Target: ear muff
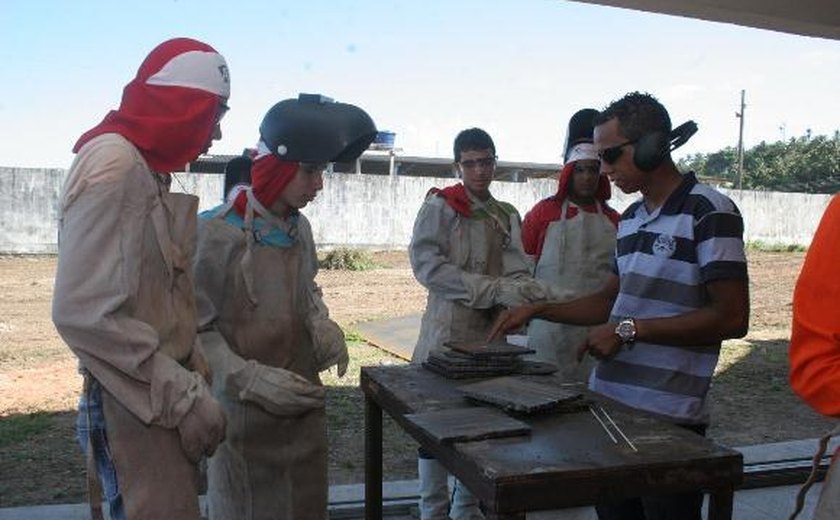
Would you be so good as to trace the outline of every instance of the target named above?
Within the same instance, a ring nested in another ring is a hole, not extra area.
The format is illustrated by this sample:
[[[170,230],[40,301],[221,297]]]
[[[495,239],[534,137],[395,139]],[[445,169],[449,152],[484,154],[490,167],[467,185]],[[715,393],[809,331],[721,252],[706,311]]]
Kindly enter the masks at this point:
[[[668,141],[664,132],[653,132],[642,137],[634,144],[634,151],[633,160],[636,167],[645,172],[649,172],[653,170],[662,163],[668,151]]]
[[[643,136],[635,143],[633,160],[636,167],[645,172],[650,172],[660,165],[667,155],[673,150],[683,145],[698,129],[697,124],[693,121],[687,121],[673,130],[667,135],[663,132],[656,132]]]

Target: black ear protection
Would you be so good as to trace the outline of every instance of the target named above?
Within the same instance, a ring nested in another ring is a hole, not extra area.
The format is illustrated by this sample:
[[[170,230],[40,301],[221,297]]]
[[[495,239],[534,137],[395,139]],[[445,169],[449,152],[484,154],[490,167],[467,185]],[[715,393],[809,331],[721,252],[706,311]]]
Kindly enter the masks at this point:
[[[665,158],[670,152],[683,145],[698,129],[697,124],[693,121],[688,121],[674,129],[667,135],[663,132],[654,132],[641,137],[635,142],[633,160],[636,167],[645,172],[650,172],[660,165]]]

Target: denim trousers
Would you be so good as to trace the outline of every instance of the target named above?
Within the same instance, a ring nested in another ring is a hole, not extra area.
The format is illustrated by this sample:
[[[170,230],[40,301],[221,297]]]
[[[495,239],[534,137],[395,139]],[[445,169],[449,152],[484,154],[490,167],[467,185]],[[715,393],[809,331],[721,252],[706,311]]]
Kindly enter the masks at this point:
[[[104,497],[108,503],[111,520],[125,520],[125,514],[114,464],[108,442],[102,399],[102,389],[100,384],[95,380],[91,378],[80,398],[79,405],[79,411],[76,422],[77,439],[84,454],[87,455],[88,446],[92,449],[97,472],[102,485]]]

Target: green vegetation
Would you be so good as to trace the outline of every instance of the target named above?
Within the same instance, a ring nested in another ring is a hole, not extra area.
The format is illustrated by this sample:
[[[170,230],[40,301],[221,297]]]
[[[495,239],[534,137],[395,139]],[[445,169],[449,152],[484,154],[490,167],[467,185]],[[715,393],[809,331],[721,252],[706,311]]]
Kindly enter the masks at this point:
[[[0,422],[0,448],[2,448],[16,444],[34,436],[42,433],[49,429],[52,424],[49,414],[45,412],[32,413],[34,414],[13,416],[5,418]]]
[[[771,243],[758,240],[748,241],[745,245],[746,250],[751,251],[774,252],[803,252],[807,250],[806,246],[798,244],[791,244]]]
[[[319,265],[320,269],[339,270],[364,271],[376,268],[377,266],[369,252],[365,250],[345,248],[337,248],[325,254],[319,261]]]
[[[840,191],[840,131],[835,131],[833,136],[812,136],[809,131],[805,136],[772,143],[763,142],[744,152],[744,172],[742,180],[742,189],[830,194]],[[686,171],[690,170],[701,176],[718,178],[729,182],[734,186],[737,181],[737,151],[733,146],[716,152],[704,154],[700,153],[691,155],[679,161],[678,165],[681,170]]]

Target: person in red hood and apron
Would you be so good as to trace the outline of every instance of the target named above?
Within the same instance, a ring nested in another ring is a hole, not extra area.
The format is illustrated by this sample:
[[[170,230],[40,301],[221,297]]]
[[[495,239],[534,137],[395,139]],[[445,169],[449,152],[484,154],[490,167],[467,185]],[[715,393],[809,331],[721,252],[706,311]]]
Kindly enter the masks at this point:
[[[260,127],[260,139],[251,170],[251,183],[230,202],[201,214],[195,273],[201,339],[214,376],[213,393],[222,403],[228,418],[227,438],[208,463],[208,509],[211,520],[326,520],[328,512],[327,443],[324,402],[325,392],[318,373],[336,365],[340,377],[347,370],[348,354],[342,330],[331,320],[315,280],[317,272],[316,250],[308,220],[298,211],[314,199],[323,186],[322,173],[330,162],[354,161],[377,135],[371,118],[359,108],[310,94],[279,102],[266,114]]]
[[[89,480],[93,518],[102,518],[98,472],[108,500],[112,519],[199,520],[197,463],[202,456],[211,454],[224,436],[225,420],[222,409],[209,390],[209,372],[198,342],[191,260],[195,245],[197,197],[169,192],[170,172],[180,171],[221,137],[219,124],[230,93],[228,69],[224,58],[209,45],[192,39],[178,38],[161,43],[142,63],[135,78],[125,87],[120,107],[78,140],[73,151],[77,153],[60,198],[59,248],[52,314],[57,331],[79,359],[85,382],[78,423],[79,439],[88,456]]]
[[[522,228],[522,238],[525,251],[535,257],[536,266],[535,277],[553,285],[552,296],[559,301],[568,301],[591,293],[603,286],[612,274],[617,228],[620,215],[607,204],[611,191],[608,179],[599,173],[600,163],[592,142],[594,109],[584,109],[574,115],[569,127],[569,141],[557,193],[537,203],[525,217]],[[576,359],[576,349],[586,338],[589,328],[533,319],[528,326],[528,346],[535,350],[534,358],[557,365],[560,377],[569,382],[585,382],[594,363],[590,358],[579,364]],[[573,123],[582,116],[584,120],[577,125]]]

